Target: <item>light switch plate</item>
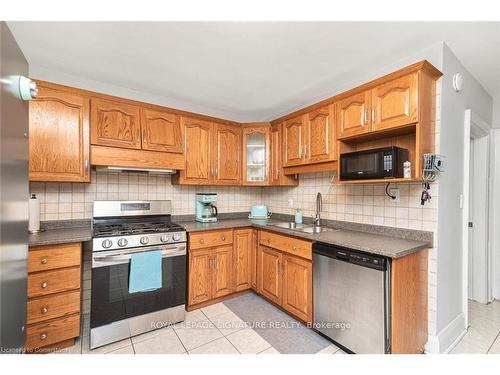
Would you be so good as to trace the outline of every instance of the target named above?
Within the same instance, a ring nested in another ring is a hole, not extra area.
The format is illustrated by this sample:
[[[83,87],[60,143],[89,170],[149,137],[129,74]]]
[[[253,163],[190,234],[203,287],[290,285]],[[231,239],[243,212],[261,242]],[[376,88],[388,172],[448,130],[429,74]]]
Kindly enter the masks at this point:
[[[288,199],[288,204],[289,208],[294,208],[294,203],[293,199]]]

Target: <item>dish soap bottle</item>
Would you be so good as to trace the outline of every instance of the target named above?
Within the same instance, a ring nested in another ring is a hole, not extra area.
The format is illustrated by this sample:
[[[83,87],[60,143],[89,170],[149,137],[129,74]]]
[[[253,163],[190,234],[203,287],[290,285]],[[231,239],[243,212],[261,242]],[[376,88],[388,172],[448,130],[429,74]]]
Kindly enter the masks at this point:
[[[296,209],[295,216],[294,220],[296,224],[302,224],[303,218],[303,217],[302,213],[300,209]]]
[[[404,178],[406,179],[410,179],[411,177],[411,162],[409,161],[405,161],[403,164],[403,170]]]

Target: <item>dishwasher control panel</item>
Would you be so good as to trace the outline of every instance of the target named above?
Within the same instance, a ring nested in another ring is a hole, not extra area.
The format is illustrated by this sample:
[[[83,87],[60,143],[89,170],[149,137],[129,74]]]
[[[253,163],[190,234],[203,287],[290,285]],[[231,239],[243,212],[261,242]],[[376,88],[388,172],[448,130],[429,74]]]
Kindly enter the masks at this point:
[[[347,262],[352,263],[382,271],[387,270],[387,258],[380,256],[365,253],[332,245],[317,243],[313,244],[313,253],[315,253]]]

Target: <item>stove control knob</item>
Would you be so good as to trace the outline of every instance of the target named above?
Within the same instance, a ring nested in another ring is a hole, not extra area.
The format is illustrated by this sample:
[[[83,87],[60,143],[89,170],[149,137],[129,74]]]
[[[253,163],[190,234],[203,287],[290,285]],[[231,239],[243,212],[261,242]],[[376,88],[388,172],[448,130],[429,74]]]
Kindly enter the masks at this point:
[[[169,236],[165,235],[163,235],[160,237],[160,241],[164,243],[168,242],[169,240]]]
[[[118,240],[118,246],[123,247],[127,245],[128,244],[128,240],[124,238],[122,238]]]
[[[107,239],[103,241],[102,242],[102,247],[106,249],[110,248],[111,247],[113,243],[112,240],[108,239]]]
[[[140,243],[143,245],[147,245],[149,242],[149,237],[145,236],[144,236],[140,238]]]
[[[174,235],[173,233],[172,239],[175,241],[179,241],[180,239],[180,234],[176,233]]]

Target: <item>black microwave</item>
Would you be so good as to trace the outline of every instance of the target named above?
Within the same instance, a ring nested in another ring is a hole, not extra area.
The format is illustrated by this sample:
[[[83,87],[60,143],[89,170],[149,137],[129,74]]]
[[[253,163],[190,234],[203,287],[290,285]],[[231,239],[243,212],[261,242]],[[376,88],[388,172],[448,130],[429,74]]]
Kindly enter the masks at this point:
[[[340,180],[347,180],[372,179],[395,178],[403,177],[403,163],[408,160],[408,150],[393,146],[389,147],[340,154]]]

